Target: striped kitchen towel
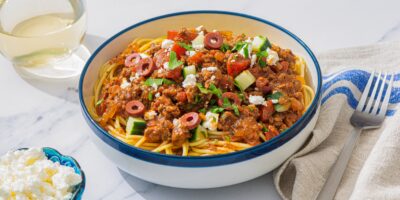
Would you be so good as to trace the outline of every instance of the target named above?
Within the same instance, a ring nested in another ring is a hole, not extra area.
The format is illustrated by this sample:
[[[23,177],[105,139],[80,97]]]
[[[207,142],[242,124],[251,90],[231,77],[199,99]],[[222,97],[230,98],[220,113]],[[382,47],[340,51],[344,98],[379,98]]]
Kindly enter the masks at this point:
[[[336,160],[346,139],[352,129],[349,119],[356,106],[364,88],[373,69],[391,72],[395,73],[394,84],[390,99],[390,104],[384,124],[380,129],[372,130],[363,132],[353,154],[337,192],[335,199],[350,199],[354,200],[375,199],[383,200],[387,199],[400,200],[400,109],[399,105],[400,99],[400,42],[390,42],[361,47],[334,50],[317,55],[324,75],[320,115],[316,126],[307,143],[295,154],[286,161],[274,174],[274,180],[276,188],[283,199],[304,200],[311,200],[316,198],[324,183],[332,166]]]

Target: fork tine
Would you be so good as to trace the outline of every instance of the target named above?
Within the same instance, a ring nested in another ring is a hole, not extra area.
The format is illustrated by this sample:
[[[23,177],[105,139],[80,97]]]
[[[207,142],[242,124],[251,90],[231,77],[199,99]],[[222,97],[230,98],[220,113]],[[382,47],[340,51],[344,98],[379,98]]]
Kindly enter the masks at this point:
[[[379,106],[381,101],[382,95],[384,91],[385,83],[386,85],[386,80],[388,76],[388,73],[385,73],[384,77],[381,84],[377,98],[376,97],[375,103],[373,107],[373,111],[372,109],[371,114],[376,115],[378,111]]]
[[[357,106],[356,110],[362,112],[364,106],[367,98],[368,96],[369,91],[371,87],[373,79],[375,74],[375,70],[374,69],[371,73],[370,77],[365,87],[361,97]]]
[[[371,109],[371,107],[374,102],[374,98],[375,98],[378,86],[381,79],[382,71],[380,70],[374,85],[372,92],[370,96],[366,107],[365,110],[366,113],[369,113]]]
[[[381,116],[382,117],[386,115],[387,107],[388,109],[388,104],[390,99],[391,93],[394,77],[394,73],[391,73],[391,78],[386,91],[384,100],[383,101],[378,116]]]

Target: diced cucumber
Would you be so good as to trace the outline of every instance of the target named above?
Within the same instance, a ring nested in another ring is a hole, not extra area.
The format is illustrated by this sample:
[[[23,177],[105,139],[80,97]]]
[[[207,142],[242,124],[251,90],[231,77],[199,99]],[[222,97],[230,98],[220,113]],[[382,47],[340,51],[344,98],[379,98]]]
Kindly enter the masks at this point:
[[[250,71],[246,70],[242,72],[237,76],[236,76],[234,80],[235,80],[236,85],[243,91],[251,85],[256,81],[255,77],[252,75]]]
[[[197,50],[205,48],[204,47],[204,33],[202,32],[200,32],[197,37],[193,40],[192,41],[192,47]]]
[[[199,125],[200,126],[197,126],[194,130],[192,134],[192,137],[190,138],[190,142],[194,142],[199,140],[207,138],[207,131],[203,126]]]
[[[269,41],[266,37],[261,36],[257,36],[253,38],[252,45],[253,51],[257,51],[256,52],[267,50],[266,49],[271,47],[271,45]]]
[[[126,128],[126,132],[130,135],[143,135],[144,130],[146,127],[146,121],[140,118],[129,117],[127,123]]]
[[[183,75],[185,79],[187,75],[192,74],[196,74],[196,69],[194,65],[189,65],[191,66],[184,67],[183,71]]]
[[[290,103],[285,104],[281,105],[283,104],[275,104],[274,107],[275,111],[280,112],[284,112],[288,110],[290,106]]]

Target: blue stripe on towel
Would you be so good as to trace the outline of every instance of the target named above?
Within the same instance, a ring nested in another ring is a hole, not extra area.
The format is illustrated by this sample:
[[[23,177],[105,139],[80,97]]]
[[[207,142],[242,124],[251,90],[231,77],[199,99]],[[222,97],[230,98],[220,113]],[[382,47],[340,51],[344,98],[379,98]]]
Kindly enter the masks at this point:
[[[329,78],[334,77],[324,83],[322,89],[323,93],[326,93],[333,85],[339,81],[346,81],[350,82],[355,86],[356,86],[359,91],[363,91],[369,79],[370,73],[362,70],[347,70],[349,71],[344,71],[325,76],[322,78],[325,80]],[[347,96],[347,102],[354,110],[358,104],[358,100],[354,97],[353,93],[349,88],[344,86],[340,86],[331,90],[329,93],[324,96],[322,100],[322,105],[331,97],[337,94],[343,94]],[[392,88],[392,90],[389,103],[393,104],[400,103],[400,88]],[[396,110],[388,110],[386,116],[393,116]],[[400,81],[400,74],[395,74],[394,81]],[[384,89],[384,93],[386,90],[387,84]],[[373,84],[376,80],[375,77]],[[390,77],[386,78],[389,80]]]

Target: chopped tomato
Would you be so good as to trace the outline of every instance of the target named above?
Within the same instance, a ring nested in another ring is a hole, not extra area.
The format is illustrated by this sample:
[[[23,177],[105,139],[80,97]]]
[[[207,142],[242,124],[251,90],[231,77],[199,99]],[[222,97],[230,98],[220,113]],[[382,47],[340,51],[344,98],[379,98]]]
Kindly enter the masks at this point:
[[[184,55],[186,51],[186,49],[182,47],[178,44],[174,44],[171,49],[173,51],[177,54],[178,60],[180,57],[180,56]]]
[[[249,67],[251,62],[250,59],[245,58],[240,54],[231,54],[227,62],[227,71],[229,75],[234,77],[241,73],[241,72],[245,70]]]
[[[268,127],[268,132],[267,130],[264,134],[267,140],[267,141],[280,134],[279,133],[279,132],[274,126],[270,125]]]
[[[178,80],[182,75],[181,76],[182,67],[178,67],[172,70],[169,70],[165,76],[167,78],[175,80]]]
[[[167,39],[174,40],[174,38],[178,35],[178,31],[174,30],[169,30],[167,33]]]
[[[201,64],[203,55],[203,53],[199,52],[197,52],[197,53],[187,59],[188,64],[193,64],[197,66]]]

